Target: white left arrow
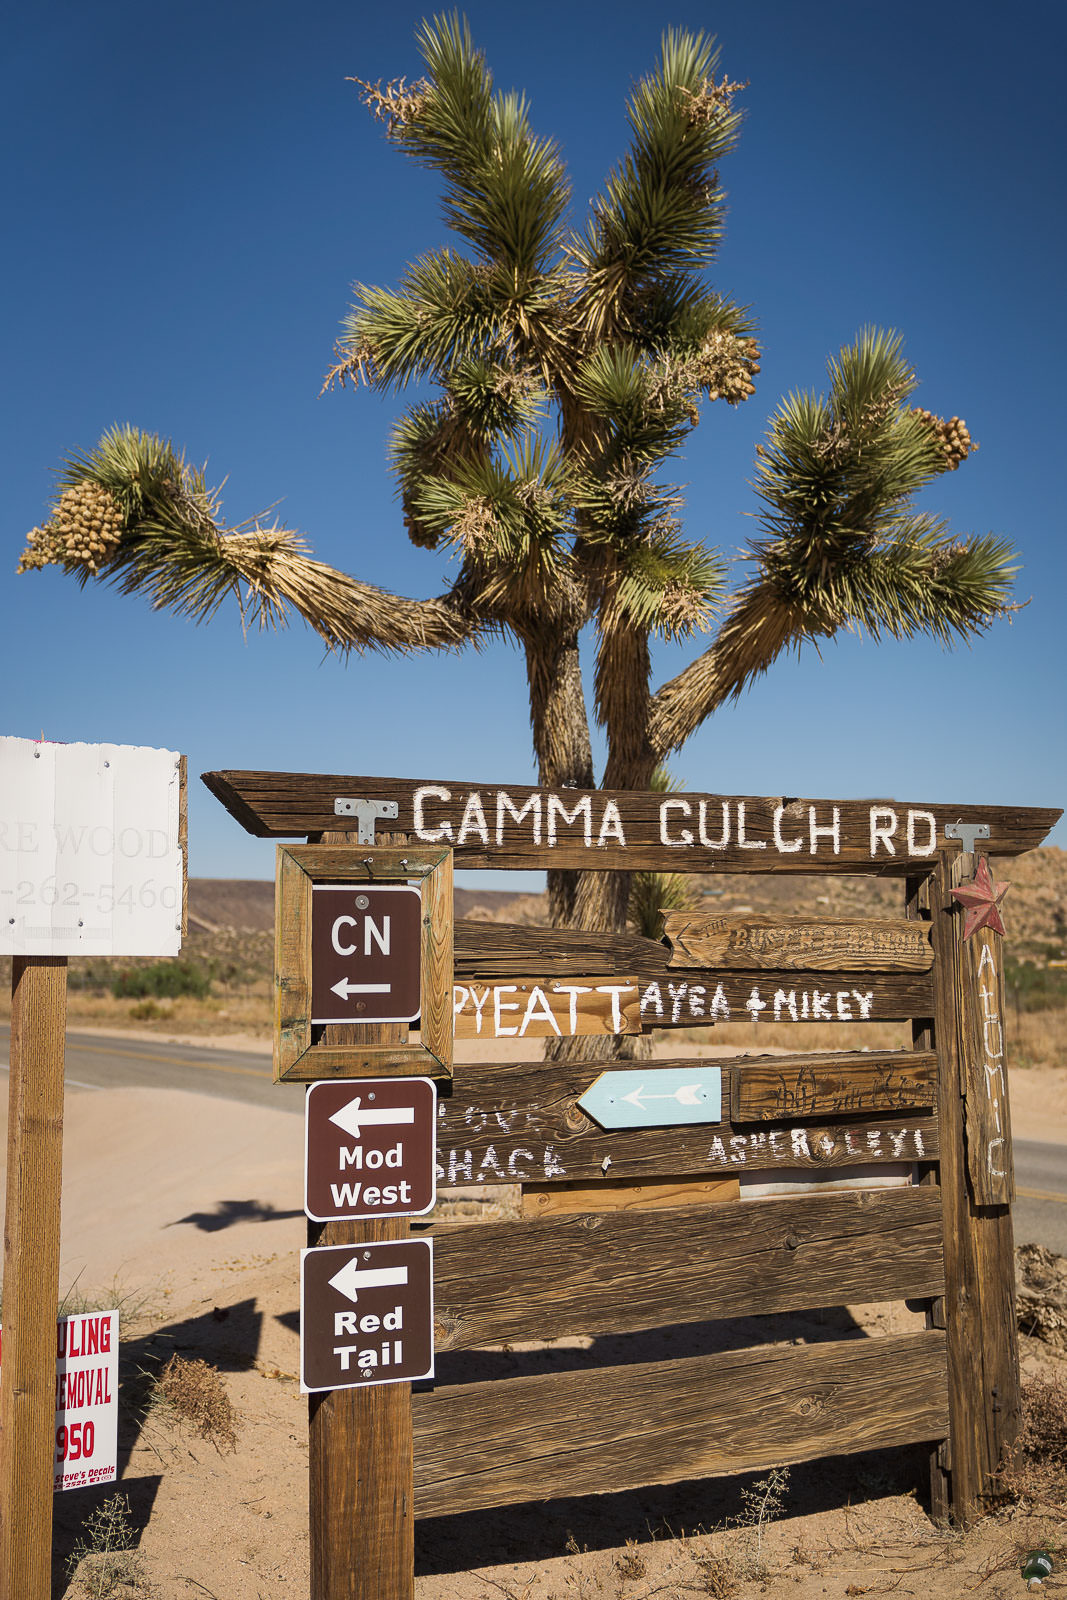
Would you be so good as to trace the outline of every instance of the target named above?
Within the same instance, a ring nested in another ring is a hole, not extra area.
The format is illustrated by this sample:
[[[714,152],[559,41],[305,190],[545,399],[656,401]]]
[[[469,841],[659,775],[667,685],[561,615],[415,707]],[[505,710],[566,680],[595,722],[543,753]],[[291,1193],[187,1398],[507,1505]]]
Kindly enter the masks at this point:
[[[386,983],[366,984],[354,983],[346,977],[340,980],[329,988],[343,1000],[355,994],[387,994],[391,992],[391,984]]]
[[[414,1106],[407,1106],[379,1109],[361,1109],[361,1096],[357,1095],[328,1118],[352,1138],[359,1140],[361,1136],[361,1127],[372,1125],[388,1125],[413,1124],[415,1119]]]
[[[350,1258],[340,1270],[329,1280],[329,1286],[334,1288],[353,1303],[357,1303],[359,1290],[379,1287],[405,1285],[408,1281],[408,1270],[405,1266],[371,1269],[365,1269],[357,1267],[357,1258]]]
[[[670,1094],[646,1094],[643,1085],[623,1096],[622,1099],[632,1104],[639,1110],[645,1110],[645,1101],[662,1100],[674,1100],[683,1105],[700,1105],[700,1092],[703,1085],[699,1082],[680,1086]]]

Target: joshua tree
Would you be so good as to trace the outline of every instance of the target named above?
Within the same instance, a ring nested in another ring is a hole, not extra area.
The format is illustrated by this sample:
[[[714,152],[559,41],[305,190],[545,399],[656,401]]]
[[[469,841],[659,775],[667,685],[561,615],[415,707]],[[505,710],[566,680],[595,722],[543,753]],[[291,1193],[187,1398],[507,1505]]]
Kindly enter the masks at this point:
[[[909,406],[917,382],[896,336],[866,330],[830,364],[827,395],[793,394],[777,408],[756,465],[762,529],[731,592],[723,557],[682,533],[679,495],[660,475],[697,423],[702,402],[742,403],[753,391],[759,353],[747,313],[715,293],[704,279],[724,225],[717,164],[737,140],[740,116],[709,39],[669,31],[658,64],[629,101],[632,145],[577,232],[570,221],[570,191],[557,148],[531,134],[523,99],[498,93],[464,23],[454,16],[423,26],[419,39],[427,76],[413,85],[356,83],[396,146],[442,176],[446,220],[464,244],[417,259],[394,290],[359,286],[328,380],[396,391],[417,380],[433,397],[410,406],[395,427],[391,449],[408,535],[418,546],[456,551],[455,581],[436,599],[401,599],[314,560],[297,534],[255,522],[225,530],[217,496],[168,443],[130,427],[112,429],[92,452],[69,458],[51,520],[31,534],[22,568],[57,562],[80,579],[106,578],[162,607],[206,619],[233,593],[251,617],[276,623],[293,609],[333,648],[402,651],[456,647],[494,633],[518,641],[526,655],[533,740],[541,785],[594,787],[587,704],[579,660],[579,632],[592,622],[597,646],[591,705],[608,743],[604,788],[641,788],[706,718],[785,653],[849,628],[898,638],[926,632],[947,642],[979,633],[1008,608],[1013,570],[1008,546],[991,536],[955,540],[941,520],[912,508],[914,494],[974,449],[965,425]],[[628,889],[625,874],[549,873],[553,920],[612,930],[625,922]],[[675,678],[652,689],[651,641],[703,634],[711,641]]]

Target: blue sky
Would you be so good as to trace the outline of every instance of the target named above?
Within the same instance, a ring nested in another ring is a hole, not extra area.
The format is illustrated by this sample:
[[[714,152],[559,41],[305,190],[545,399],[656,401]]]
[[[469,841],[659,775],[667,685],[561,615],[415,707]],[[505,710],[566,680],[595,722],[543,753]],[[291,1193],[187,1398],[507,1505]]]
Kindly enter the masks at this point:
[[[235,608],[200,629],[94,583],[83,590],[54,570],[14,577],[25,531],[43,518],[60,458],[124,420],[169,436],[225,488],[225,515],[234,523],[274,503],[323,559],[400,594],[433,595],[449,579],[447,560],[410,547],[401,527],[385,453],[396,402],[352,390],[318,393],[353,281],[393,284],[411,257],[446,242],[435,181],[389,147],[345,78],[417,77],[419,7],[260,0],[99,0],[91,6],[42,0],[9,22],[4,117],[7,191],[4,577],[0,581],[0,648],[8,699],[0,733],[172,746],[190,757],[190,869],[195,876],[272,876],[273,846],[247,837],[195,779],[205,769],[250,767],[505,782],[533,781],[522,656],[505,646],[457,656],[330,658],[306,628],[243,638]],[[981,451],[926,497],[957,531],[1004,534],[1021,551],[1020,614],[966,650],[844,639],[779,665],[735,706],[706,723],[673,763],[690,790],[1053,806],[1067,798],[1064,728],[1063,309],[1064,10],[1058,3],[955,7],[834,0],[719,4],[545,3],[517,9],[477,0],[465,9],[500,87],[526,90],[535,130],[559,140],[571,170],[578,216],[624,148],[627,89],[653,63],[664,24],[715,33],[729,77],[748,81],[741,145],[722,167],[731,211],[712,282],[754,310],[765,354],[757,394],[742,408],[708,407],[675,476],[687,485],[687,527],[730,553],[751,536],[753,450],[784,391],[823,386],[825,360],[867,323],[899,329],[922,382],[918,404],[966,419]],[[656,681],[674,674],[693,645],[658,651]]]

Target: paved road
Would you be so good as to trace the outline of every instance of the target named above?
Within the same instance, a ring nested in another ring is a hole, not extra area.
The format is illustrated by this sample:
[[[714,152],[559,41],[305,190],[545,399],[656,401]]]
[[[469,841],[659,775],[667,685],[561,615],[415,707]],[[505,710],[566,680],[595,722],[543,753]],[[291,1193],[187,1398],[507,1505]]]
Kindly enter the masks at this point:
[[[88,1089],[128,1087],[169,1088],[301,1113],[305,1094],[302,1085],[272,1083],[270,1051],[261,1054],[145,1040],[68,1032],[65,1062],[67,1084],[75,1088]],[[7,1069],[9,1028],[0,1028],[1,1069]]]
[[[1014,1144],[1017,1196],[1014,1214],[1016,1243],[1038,1243],[1067,1257],[1067,1146],[1015,1139]]]
[[[299,1113],[303,1112],[304,1086],[272,1083],[270,1053],[257,1054],[156,1042],[73,1033],[67,1036],[66,1077],[71,1087],[85,1089],[132,1086],[171,1088]],[[1015,1158],[1018,1197],[1014,1212],[1016,1242],[1036,1242],[1067,1256],[1067,1146],[1016,1139]],[[0,1029],[1,1071],[7,1067],[8,1029]]]

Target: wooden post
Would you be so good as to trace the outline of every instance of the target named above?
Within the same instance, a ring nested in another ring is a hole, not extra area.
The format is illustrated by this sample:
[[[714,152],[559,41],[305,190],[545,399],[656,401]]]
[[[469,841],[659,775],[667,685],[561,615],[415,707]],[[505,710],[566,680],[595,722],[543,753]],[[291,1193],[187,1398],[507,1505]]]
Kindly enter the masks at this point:
[[[995,1105],[982,1058],[977,1056],[991,1002],[980,994],[979,976],[988,993],[988,963],[963,941],[963,916],[950,892],[973,873],[973,856],[942,857],[930,885],[930,905],[935,953],[935,1041],[939,1059],[939,1112],[946,1285],[944,1312],[948,1344],[950,1439],[942,1458],[952,1515],[960,1525],[969,1522],[993,1490],[993,1478],[1018,1432],[1020,1402],[1015,1303],[1010,1165],[996,1141],[1009,1126],[1001,1040]]]
[[[47,1600],[51,1593],[52,1525],[55,1442],[56,1329],[59,1270],[67,958],[63,957],[13,957],[8,1140],[0,1382],[0,1598],[10,1600]]]
[[[414,1475],[411,1383],[389,1383],[364,1389],[343,1388],[309,1396],[309,1459],[311,1600],[414,1600]],[[371,1243],[406,1238],[410,1231],[407,1220],[308,1222],[308,1246]],[[408,1033],[403,1025],[381,1024],[356,1027],[345,1024],[325,1029],[327,1044],[402,1042]],[[327,844],[355,843],[354,834],[328,833],[320,841]],[[381,844],[404,844],[406,835],[381,838]]]

